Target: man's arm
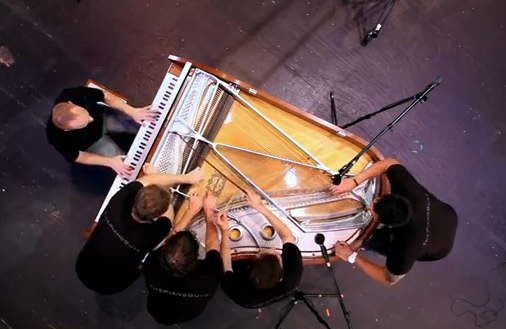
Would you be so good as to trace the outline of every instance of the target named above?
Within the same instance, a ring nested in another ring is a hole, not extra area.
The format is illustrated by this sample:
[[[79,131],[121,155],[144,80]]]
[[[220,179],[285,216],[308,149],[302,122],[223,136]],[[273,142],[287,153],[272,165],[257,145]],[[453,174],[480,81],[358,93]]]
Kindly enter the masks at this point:
[[[199,167],[187,174],[181,175],[177,175],[158,173],[152,173],[146,172],[146,169],[144,169],[145,175],[137,179],[137,180],[145,186],[153,184],[170,187],[175,185],[182,184],[189,184],[193,185],[199,183],[202,177],[202,174]]]
[[[382,266],[374,263],[365,259],[358,255],[357,256],[355,262],[356,265],[363,270],[364,273],[375,280],[381,283],[391,286],[397,283],[401,279],[406,275],[394,275],[389,272],[386,266]],[[351,248],[347,243],[343,242],[338,242],[335,246],[335,253],[341,260],[348,261],[349,256],[353,254],[353,250]]]
[[[381,283],[385,284],[391,287],[406,275],[394,275],[389,272],[386,266],[382,266],[374,263],[358,255],[355,262],[359,268],[361,268],[365,274],[377,281]]]
[[[381,176],[381,175],[385,174],[389,167],[399,163],[396,159],[388,158],[377,162],[372,165],[364,171],[356,175],[352,178],[346,178],[338,185],[331,185],[330,189],[333,194],[337,196],[352,191],[355,187],[359,185],[363,182],[370,179]]]
[[[388,158],[388,159],[381,160],[375,163],[369,167],[369,168],[362,172],[354,176],[354,177],[358,184],[360,184],[365,181],[372,178],[382,176],[380,175],[385,174],[389,167],[396,164],[400,164],[397,160],[392,158]]]
[[[205,242],[206,252],[210,251],[211,250],[219,250],[218,233],[217,227],[216,226],[214,222],[214,210],[204,210],[205,217],[206,223],[206,229]]]
[[[104,92],[104,103],[105,103],[111,107],[124,113],[129,116],[133,116],[132,115],[135,110],[134,108],[124,101],[118,97],[111,93],[106,91],[102,91]]]
[[[97,165],[109,167],[115,171],[118,175],[125,176],[129,176],[133,170],[128,166],[123,161],[125,157],[123,156],[107,157],[96,154],[91,153],[82,151],[79,151],[79,154],[75,161],[76,162],[81,164],[92,165]]]
[[[296,241],[294,236],[292,232],[285,223],[276,217],[262,202],[260,196],[250,192],[246,195],[249,205],[262,214],[270,223],[274,229],[279,235],[283,243],[295,243]]]
[[[190,222],[197,214],[202,208],[203,202],[203,196],[197,192],[193,192],[190,194],[189,207],[183,216],[175,225],[170,234],[170,236],[180,231],[185,230]]]
[[[144,120],[151,121],[155,118],[155,113],[151,110],[151,106],[147,106],[142,108],[135,108],[131,106],[116,96],[108,92],[104,91],[104,102],[111,107],[124,113],[140,124],[142,124]]]
[[[224,272],[232,271],[232,267],[231,254],[229,242],[229,226],[227,214],[222,212],[218,215],[217,224],[220,229],[221,233],[221,237],[220,254],[222,258],[223,264],[223,268]]]
[[[205,238],[206,252],[213,250],[219,250],[218,233],[216,225],[214,221],[214,215],[216,207],[216,201],[217,203],[216,196],[211,191],[207,191],[204,200],[203,205],[204,213],[206,224],[206,234]]]
[[[190,195],[190,205],[188,209],[183,216],[177,223],[176,225],[172,227],[169,233],[159,244],[154,250],[159,248],[164,245],[169,238],[176,233],[180,231],[185,230],[192,218],[199,212],[202,207],[202,198],[198,199],[199,198],[198,193],[195,192]],[[161,217],[165,217],[169,219],[173,224],[174,216],[174,211],[172,205],[169,205],[167,210]]]

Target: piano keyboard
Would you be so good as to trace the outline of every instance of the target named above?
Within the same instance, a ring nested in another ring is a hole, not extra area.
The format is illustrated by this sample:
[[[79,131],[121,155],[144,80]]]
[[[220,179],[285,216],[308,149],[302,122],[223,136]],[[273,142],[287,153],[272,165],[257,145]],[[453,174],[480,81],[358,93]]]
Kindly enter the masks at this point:
[[[188,74],[191,67],[191,63],[187,61],[179,77],[167,72],[167,73],[152,103],[153,109],[156,113],[156,119],[145,126],[141,126],[128,152],[125,162],[133,168],[132,174],[127,177],[116,176],[114,181],[95,219],[97,223],[101,215],[114,194],[127,184],[137,178],[141,170],[145,160],[165,120],[185,79]]]

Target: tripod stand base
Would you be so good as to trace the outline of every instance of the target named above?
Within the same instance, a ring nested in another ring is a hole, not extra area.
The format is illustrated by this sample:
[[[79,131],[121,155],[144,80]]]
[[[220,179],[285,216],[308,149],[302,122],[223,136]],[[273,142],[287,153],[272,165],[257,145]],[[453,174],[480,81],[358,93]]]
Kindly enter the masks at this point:
[[[318,322],[322,324],[326,329],[331,329],[327,322],[323,319],[315,309],[310,301],[307,297],[338,297],[338,294],[306,294],[303,292],[298,290],[294,292],[294,293],[286,311],[278,322],[275,327],[277,329],[281,328],[284,321],[287,317],[290,312],[299,301],[302,301],[306,305],[316,318]]]

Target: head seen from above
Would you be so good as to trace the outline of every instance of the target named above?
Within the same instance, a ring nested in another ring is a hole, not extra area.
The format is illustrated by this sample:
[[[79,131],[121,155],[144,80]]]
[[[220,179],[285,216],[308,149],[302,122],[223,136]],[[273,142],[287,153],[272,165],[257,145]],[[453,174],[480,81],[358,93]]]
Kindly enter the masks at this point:
[[[144,222],[150,222],[164,214],[168,210],[171,199],[170,193],[168,191],[157,185],[149,185],[143,187],[137,192],[132,209],[132,215],[137,221]]]
[[[53,109],[52,116],[53,122],[57,127],[66,131],[81,129],[87,126],[93,119],[85,108],[76,105],[70,102],[65,102],[57,104]]]
[[[393,228],[401,227],[407,224],[410,220],[412,216],[412,208],[410,203],[408,199],[399,195],[393,194],[388,194],[379,198],[373,203],[372,208],[373,216],[381,223],[388,227]]]
[[[178,232],[170,237],[163,249],[161,262],[166,271],[171,275],[175,277],[184,277],[193,271],[198,261],[199,243],[194,234],[190,231],[185,230]]]
[[[282,277],[283,271],[281,264],[281,258],[279,254],[273,249],[263,251],[254,259],[249,268],[249,278],[251,282],[256,288],[261,289],[271,289],[275,287],[280,281]]]

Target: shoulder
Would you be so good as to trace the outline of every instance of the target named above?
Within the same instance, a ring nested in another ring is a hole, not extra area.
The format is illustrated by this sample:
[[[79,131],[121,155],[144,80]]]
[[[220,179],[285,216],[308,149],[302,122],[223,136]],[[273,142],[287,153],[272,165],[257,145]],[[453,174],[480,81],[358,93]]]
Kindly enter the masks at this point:
[[[208,263],[222,263],[222,259],[220,253],[216,250],[212,249],[214,250],[209,250],[206,254],[205,260],[204,261]]]
[[[293,243],[291,243],[287,242],[289,243],[284,243],[283,246],[282,253],[283,257],[286,256],[293,256],[291,255],[297,256],[301,256],[301,254],[300,249]]]
[[[144,263],[144,269],[147,269],[154,266],[158,266],[159,262],[158,261],[160,258],[162,254],[162,249],[158,249],[149,253],[149,254],[146,258],[145,262]]]
[[[209,250],[206,254],[204,259],[199,261],[198,269],[199,275],[204,276],[208,279],[218,280],[222,277],[223,273],[223,264],[222,259],[220,253],[216,250]]]
[[[221,281],[221,286],[223,291],[228,295],[230,295],[244,290],[243,288],[239,288],[237,287],[242,286],[242,281],[238,279],[238,276],[234,272],[229,270],[225,272]]]
[[[404,275],[408,273],[417,259],[423,254],[422,246],[423,238],[416,228],[412,227],[408,227],[403,229],[394,235],[390,250],[386,256],[386,269],[393,275]]]
[[[405,181],[410,182],[408,183],[414,182],[418,183],[416,179],[407,168],[403,165],[399,163],[396,163],[389,166],[386,171],[386,174],[390,182],[391,181],[397,182],[400,181]]]
[[[104,95],[103,91],[99,89],[86,87],[82,86],[77,86],[79,87],[75,87],[64,89],[55,100],[55,105],[59,103],[66,102],[70,101],[76,103],[83,101],[83,100],[95,102],[104,101]]]
[[[166,234],[170,231],[172,227],[172,223],[170,219],[164,216],[162,216],[157,219],[154,224],[155,226],[155,230],[158,232],[162,232],[162,234]]]
[[[61,140],[59,137],[60,135],[65,133],[65,131],[57,127],[53,122],[53,118],[51,113],[47,122],[45,130],[46,130],[46,136],[48,140],[51,144],[53,144],[61,142]]]
[[[159,249],[151,252],[150,252],[143,265],[143,272],[146,278],[147,279],[151,278],[158,270],[161,266],[160,263],[160,259],[162,251],[163,250]]]
[[[409,171],[407,168],[400,164],[396,164],[391,166],[387,169],[386,174],[391,187],[391,193],[400,195],[406,197],[412,201],[418,197],[422,196],[427,191],[417,180]]]
[[[106,209],[110,210],[113,207],[117,209],[118,207],[122,208],[127,201],[133,203],[135,197],[138,191],[144,186],[138,182],[134,181],[126,185],[113,195]]]
[[[289,243],[284,243],[283,248],[282,256],[283,268],[287,271],[284,271],[284,276],[283,280],[294,281],[297,285],[302,274],[303,268],[303,264],[302,255],[299,249],[295,244]]]
[[[126,185],[117,192],[116,195],[135,194],[140,190],[144,187],[143,186],[140,182],[134,181],[132,182],[131,182]]]
[[[386,171],[387,176],[388,175],[405,174],[411,175],[408,170],[405,166],[397,162],[390,165],[389,165]]]

